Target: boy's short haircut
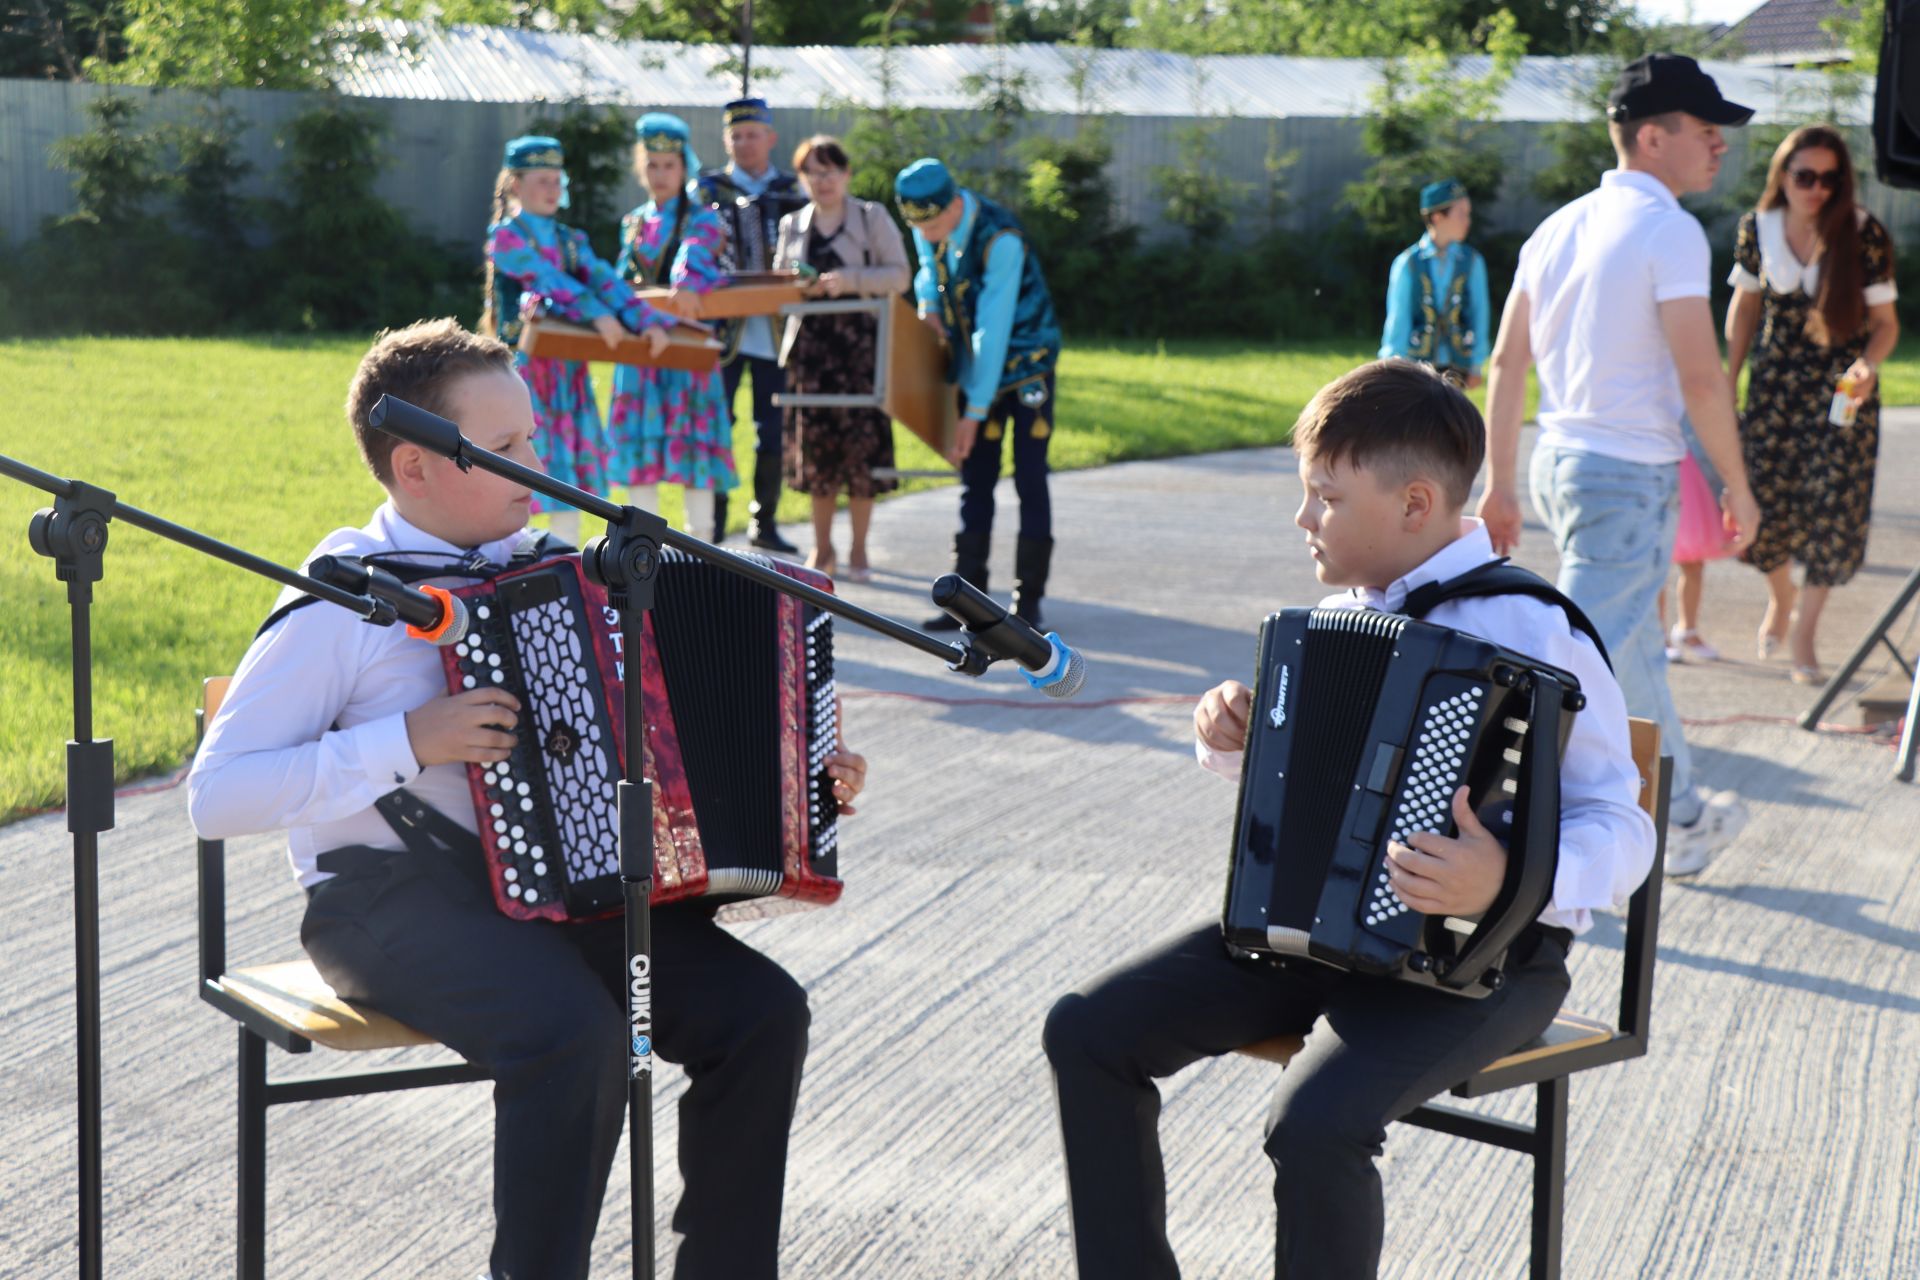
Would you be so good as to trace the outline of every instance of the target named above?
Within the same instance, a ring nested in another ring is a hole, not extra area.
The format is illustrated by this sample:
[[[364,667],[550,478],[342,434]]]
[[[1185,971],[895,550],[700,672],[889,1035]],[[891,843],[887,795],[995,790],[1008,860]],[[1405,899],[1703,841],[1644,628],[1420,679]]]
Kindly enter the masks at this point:
[[[382,395],[390,395],[444,417],[451,385],[463,376],[494,371],[513,372],[512,350],[498,340],[465,330],[454,318],[441,318],[380,332],[359,365],[349,388],[346,410],[364,459],[377,480],[385,487],[392,481],[391,456],[398,439],[369,425],[368,416]]]
[[[1453,506],[1464,507],[1485,457],[1485,424],[1478,410],[1462,391],[1430,365],[1392,357],[1363,365],[1324,386],[1304,408],[1293,429],[1292,445],[1302,458],[1366,468],[1390,486],[1399,486],[1421,476],[1437,481]]]

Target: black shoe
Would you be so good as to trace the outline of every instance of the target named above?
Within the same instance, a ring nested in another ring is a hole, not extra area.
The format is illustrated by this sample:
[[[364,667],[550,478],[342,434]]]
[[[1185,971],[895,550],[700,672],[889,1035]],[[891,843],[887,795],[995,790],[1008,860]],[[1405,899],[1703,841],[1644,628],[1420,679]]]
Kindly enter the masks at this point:
[[[1044,631],[1040,602],[1045,593],[1054,539],[1021,537],[1017,539],[1015,567],[1016,584],[1013,596],[1013,612],[1036,630]]]
[[[786,541],[771,522],[761,522],[757,520],[751,525],[749,541],[753,547],[783,554],[796,555],[800,552],[797,546]]]
[[[729,507],[729,491],[722,490],[715,493],[715,507],[714,524],[710,540],[715,546],[723,543],[727,535],[727,526]]]
[[[782,537],[776,525],[776,513],[782,486],[779,459],[761,455],[756,460],[757,466],[754,482],[754,500],[750,508],[749,542],[753,547],[788,555],[798,554],[798,548]]]

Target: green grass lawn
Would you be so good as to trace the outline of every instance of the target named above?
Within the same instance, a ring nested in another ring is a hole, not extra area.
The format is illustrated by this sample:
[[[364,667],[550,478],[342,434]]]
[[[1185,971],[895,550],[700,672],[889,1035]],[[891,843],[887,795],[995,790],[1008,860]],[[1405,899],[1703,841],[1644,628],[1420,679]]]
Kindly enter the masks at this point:
[[[47,472],[101,484],[126,503],[292,566],[333,527],[362,524],[382,494],[363,467],[342,416],[345,388],[365,343],[345,337],[232,340],[72,340],[0,344],[0,452]],[[274,585],[123,524],[115,524],[95,601],[96,735],[113,738],[121,778],[172,768],[191,750],[191,705],[201,676],[232,670],[278,590]],[[1300,408],[1319,385],[1366,357],[1359,344],[1332,342],[1281,353],[1214,343],[1081,345],[1063,360],[1059,422],[1050,457],[1057,469],[1281,442]],[[71,735],[68,606],[49,562],[31,552],[25,535],[31,514],[51,498],[0,478],[0,820],[57,802],[64,791],[62,740]],[[939,462],[917,439],[901,432],[897,457],[902,468],[932,468]],[[788,493],[780,511],[803,541],[807,499]],[[751,423],[735,432],[736,453],[745,469],[753,464]],[[669,519],[679,520],[678,491],[663,493]],[[736,527],[746,516],[741,501],[733,505]],[[918,479],[909,490],[942,482]]]

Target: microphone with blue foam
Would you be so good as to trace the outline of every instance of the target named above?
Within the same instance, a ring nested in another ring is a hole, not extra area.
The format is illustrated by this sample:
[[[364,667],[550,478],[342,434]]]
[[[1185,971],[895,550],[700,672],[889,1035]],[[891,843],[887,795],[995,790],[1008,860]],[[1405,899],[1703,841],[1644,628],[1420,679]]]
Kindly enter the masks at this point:
[[[1085,683],[1086,663],[1080,654],[1068,647],[1054,631],[1043,636],[1031,626],[957,574],[947,574],[935,581],[931,593],[932,602],[962,624],[976,649],[995,659],[1011,659],[1024,668],[1022,674],[1031,687],[1052,698],[1068,698],[1077,694]]]

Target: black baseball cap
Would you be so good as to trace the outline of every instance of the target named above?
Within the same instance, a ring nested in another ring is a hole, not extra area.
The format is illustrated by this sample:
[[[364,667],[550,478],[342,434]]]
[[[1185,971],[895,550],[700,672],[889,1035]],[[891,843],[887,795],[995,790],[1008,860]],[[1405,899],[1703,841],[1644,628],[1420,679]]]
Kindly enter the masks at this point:
[[[1692,57],[1656,52],[1639,58],[1626,65],[1608,96],[1608,119],[1619,123],[1679,111],[1720,126],[1739,126],[1748,123],[1754,109],[1725,100],[1713,78],[1705,73]]]

